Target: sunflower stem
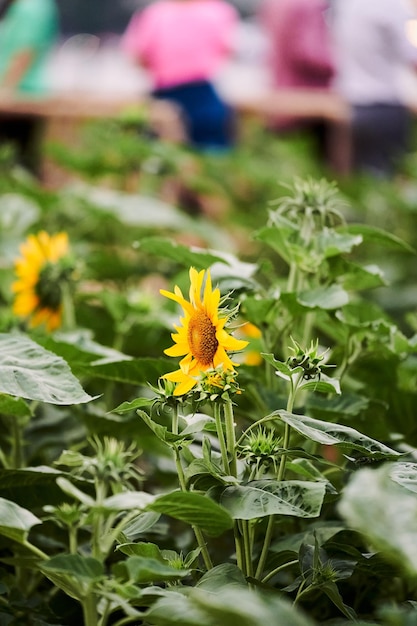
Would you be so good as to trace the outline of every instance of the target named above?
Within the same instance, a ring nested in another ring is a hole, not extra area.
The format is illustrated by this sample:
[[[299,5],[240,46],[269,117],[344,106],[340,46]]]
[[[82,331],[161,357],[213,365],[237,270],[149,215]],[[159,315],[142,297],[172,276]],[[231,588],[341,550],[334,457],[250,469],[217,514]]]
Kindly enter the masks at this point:
[[[207,547],[207,545],[202,532],[201,529],[194,525],[192,527],[194,533],[204,561],[207,570],[212,569],[213,565]],[[180,487],[182,491],[187,491],[187,487],[184,472],[182,466],[179,449],[175,445],[174,450],[175,460],[178,476]]]
[[[230,400],[225,403],[224,407],[224,411],[226,432],[226,443],[229,462],[230,475],[237,477],[236,447],[236,442],[235,429],[233,407],[232,403]]]
[[[61,287],[62,291],[62,326],[63,330],[68,331],[74,329],[76,325],[75,320],[75,315],[73,299],[70,286],[67,282],[63,281],[63,283]]]
[[[10,464],[13,469],[20,469],[24,466],[23,453],[23,435],[21,426],[17,417],[12,417],[12,451],[11,462]]]
[[[260,578],[264,569],[269,549],[273,534],[274,526],[274,517],[272,514],[269,518],[263,545],[256,572],[256,578]],[[284,452],[281,456],[277,479],[279,481],[283,480],[285,472],[287,455],[285,453],[288,450],[289,446],[291,430],[289,425],[285,424],[283,444],[283,450]],[[288,397],[286,410],[291,413],[293,409],[298,387],[301,381],[304,373],[300,373],[295,379],[291,378],[290,392]]]
[[[214,414],[215,420],[218,439],[223,463],[224,471],[226,475],[230,475],[230,471],[229,462],[226,444],[221,416],[220,404],[216,402],[214,404]]]

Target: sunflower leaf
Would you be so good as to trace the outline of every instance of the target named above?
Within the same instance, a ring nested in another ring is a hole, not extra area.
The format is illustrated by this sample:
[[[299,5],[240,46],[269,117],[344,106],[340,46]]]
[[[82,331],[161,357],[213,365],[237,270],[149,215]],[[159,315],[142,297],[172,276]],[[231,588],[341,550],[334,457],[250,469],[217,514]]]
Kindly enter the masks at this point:
[[[17,397],[60,405],[71,405],[90,402],[93,398],[84,391],[79,382],[72,373],[66,361],[41,346],[25,336],[0,333],[0,392]]]

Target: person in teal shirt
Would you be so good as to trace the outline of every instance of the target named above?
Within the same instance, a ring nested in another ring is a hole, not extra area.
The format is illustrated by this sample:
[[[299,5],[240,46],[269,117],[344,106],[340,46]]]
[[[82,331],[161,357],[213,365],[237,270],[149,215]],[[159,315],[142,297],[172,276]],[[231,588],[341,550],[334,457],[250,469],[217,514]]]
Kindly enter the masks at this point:
[[[0,7],[0,100],[2,95],[21,97],[41,97],[47,95],[46,67],[48,56],[56,43],[59,32],[59,24],[58,11],[54,0],[5,0]],[[18,161],[34,173],[36,173],[38,159],[40,128],[39,119],[21,116],[2,115],[0,119],[0,141],[15,144]]]

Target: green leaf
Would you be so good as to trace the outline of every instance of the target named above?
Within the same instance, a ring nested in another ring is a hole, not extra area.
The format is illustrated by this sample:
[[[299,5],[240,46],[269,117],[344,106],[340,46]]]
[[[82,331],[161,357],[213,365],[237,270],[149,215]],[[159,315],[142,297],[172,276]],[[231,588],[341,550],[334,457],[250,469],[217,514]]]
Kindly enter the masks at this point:
[[[245,485],[227,487],[222,491],[219,502],[229,512],[233,519],[254,519],[276,514],[307,518],[317,517],[320,513],[326,489],[326,482],[298,481],[278,481],[265,479],[251,482]]]
[[[43,348],[26,336],[6,334],[2,333],[0,337],[0,391],[18,397],[61,405],[70,405],[88,402],[94,399],[81,388],[79,381],[75,378],[66,362],[61,358]]]
[[[87,581],[88,582],[99,581],[104,575],[104,567],[102,563],[93,557],[85,557],[78,554],[66,554],[54,556],[40,566],[43,572],[57,572],[65,574],[69,574],[81,582]]]
[[[160,440],[169,445],[173,444],[177,444],[184,441],[187,437],[181,434],[177,435],[168,430],[167,427],[161,425],[153,421],[148,414],[141,410],[137,410],[137,413],[145,423]]]
[[[194,267],[199,270],[207,268],[217,262],[224,263],[222,255],[207,252],[207,250],[194,248],[192,249],[188,246],[177,243],[170,239],[158,237],[150,237],[141,239],[140,244],[140,249],[164,259],[170,259],[186,267]]]
[[[9,416],[13,417],[24,418],[28,418],[32,416],[32,410],[25,401],[21,398],[17,398],[8,394],[0,393],[0,414]]]
[[[120,544],[115,548],[119,551],[128,556],[138,556],[146,558],[150,558],[158,561],[162,563],[166,563],[166,560],[164,558],[160,549],[157,545],[150,542],[139,542],[137,543],[126,543]]]
[[[125,511],[137,509],[143,509],[154,500],[154,496],[146,492],[126,491],[110,496],[105,499],[100,507],[100,509],[111,511]]]
[[[390,232],[368,224],[357,223],[337,228],[340,233],[348,233],[354,235],[361,235],[365,243],[373,241],[372,242],[377,243],[387,248],[398,248],[414,254],[415,252],[414,248],[408,243],[397,236]]]
[[[152,504],[147,507],[150,510],[165,514],[189,524],[197,526],[204,532],[211,536],[218,536],[233,526],[233,521],[228,512],[222,507],[211,500],[207,497],[197,493],[176,491],[157,498]]]
[[[332,378],[322,373],[321,373],[320,377],[314,380],[303,382],[298,389],[311,390],[315,392],[328,393],[332,393],[341,394],[340,384],[338,379]]]
[[[280,361],[275,358],[273,354],[269,353],[261,353],[261,355],[266,362],[273,366],[276,370],[284,379],[289,380],[291,379],[291,375],[294,373],[294,369],[292,369],[284,362]]]
[[[412,492],[417,493],[417,463],[403,462],[396,462],[392,467],[390,474],[391,479],[398,484]]]
[[[276,411],[277,416],[299,433],[308,439],[324,445],[333,445],[337,447],[357,450],[366,456],[370,456],[374,458],[392,458],[400,456],[400,453],[350,427],[338,424],[326,422],[302,415],[298,415],[290,413],[284,410]]]
[[[319,249],[323,251],[323,253],[326,258],[342,254],[343,253],[349,253],[356,247],[361,244],[363,240],[361,235],[355,235],[347,233],[342,233],[332,229],[325,228],[317,235],[317,242]]]
[[[332,310],[341,308],[349,302],[349,297],[347,292],[338,284],[334,284],[327,287],[320,287],[307,291],[302,292],[297,295],[297,301],[304,306],[310,308],[318,308],[328,310]]]
[[[152,511],[146,511],[141,513],[136,517],[123,529],[123,533],[126,538],[130,540],[135,538],[140,535],[146,532],[156,524],[160,518],[160,514]]]
[[[187,596],[176,592],[167,592],[165,597],[159,599],[144,615],[147,623],[159,626],[215,626],[219,625],[236,626],[263,626],[277,624],[288,626],[313,626],[313,622],[303,613],[284,599],[279,597],[275,594],[265,594],[249,590],[245,588],[227,586],[227,588],[214,593],[207,593],[206,590],[194,589]]]
[[[121,415],[135,411],[138,409],[152,406],[154,399],[144,398],[137,398],[132,401],[128,401],[124,402],[114,409],[113,408],[112,413],[120,414]]]
[[[235,586],[247,588],[247,582],[242,572],[236,565],[229,563],[223,563],[212,568],[211,570],[207,571],[197,583],[196,588],[204,589],[207,592],[218,592],[228,586]]]
[[[89,376],[96,378],[135,385],[144,384],[155,381],[168,371],[172,367],[172,363],[166,359],[144,358],[137,358],[130,360],[125,360],[117,362],[92,364],[88,365],[81,364],[77,366],[77,373],[81,376]]]
[[[65,554],[53,557],[46,562],[43,562],[39,567],[43,574],[54,583],[55,586],[61,589],[71,597],[81,601],[89,592],[92,587],[104,577],[104,568],[101,562],[91,557],[84,557],[78,554]]]
[[[24,543],[27,539],[29,532],[33,526],[43,523],[29,511],[6,499],[0,497],[0,535],[7,537],[19,543]]]
[[[169,581],[174,581],[185,577],[190,574],[190,570],[179,570],[163,562],[158,559],[140,556],[130,556],[124,561],[115,565],[113,569],[115,575],[122,580],[126,580],[140,584],[153,583]]]
[[[386,558],[413,576],[417,575],[417,498],[415,493],[405,488],[393,480],[391,476],[395,465],[388,463],[377,469],[372,470],[368,468],[356,471],[344,490],[338,511],[351,527],[359,531],[378,549],[382,550]]]
[[[344,603],[341,595],[336,584],[333,582],[328,582],[320,587],[324,592],[340,611],[349,619],[355,621],[357,616],[355,611]]]

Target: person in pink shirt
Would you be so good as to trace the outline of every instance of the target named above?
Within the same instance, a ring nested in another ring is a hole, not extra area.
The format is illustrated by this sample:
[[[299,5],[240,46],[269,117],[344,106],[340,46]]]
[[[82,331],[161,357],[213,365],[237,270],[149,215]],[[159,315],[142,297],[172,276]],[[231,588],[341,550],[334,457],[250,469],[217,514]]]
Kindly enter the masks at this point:
[[[307,89],[324,91],[329,90],[335,71],[334,55],[330,30],[326,21],[327,2],[323,0],[261,0],[258,15],[259,23],[266,36],[268,44],[268,67],[273,88],[278,89]],[[316,120],[301,121],[291,118],[275,118],[272,126],[280,132],[304,128],[311,132],[318,143],[319,153],[325,150],[327,128],[324,123]]]
[[[153,96],[172,101],[181,107],[191,145],[203,149],[222,149],[230,147],[233,142],[233,112],[217,91],[213,81],[221,65],[232,53],[238,18],[236,10],[224,0],[158,0],[133,15],[122,38],[122,49],[137,62],[147,69],[154,83]]]

